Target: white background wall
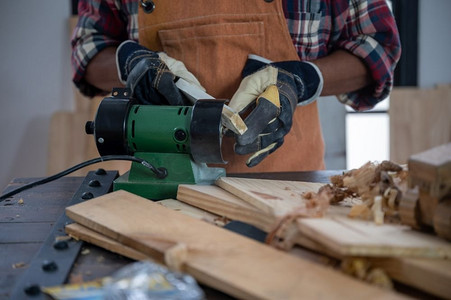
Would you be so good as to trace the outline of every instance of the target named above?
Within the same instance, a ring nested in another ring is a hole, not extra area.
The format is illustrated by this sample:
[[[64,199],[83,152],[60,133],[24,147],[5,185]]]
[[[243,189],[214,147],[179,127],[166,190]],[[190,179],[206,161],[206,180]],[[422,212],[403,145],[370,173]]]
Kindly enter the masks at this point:
[[[49,124],[52,113],[58,110],[70,110],[73,102],[72,97],[70,56],[70,36],[68,22],[70,14],[70,0],[42,0],[38,1],[16,0],[14,1],[0,1],[0,126],[0,191],[12,178],[46,176],[47,151]]]
[[[48,134],[51,115],[57,110],[69,110],[73,107],[71,76],[68,19],[70,15],[70,0],[44,0],[36,1],[16,0],[16,1],[0,1],[0,99],[1,103],[0,116],[0,190],[13,178],[46,176]],[[423,88],[439,83],[451,83],[451,77],[451,38],[449,32],[451,25],[451,20],[448,15],[451,10],[451,0],[420,0],[419,57],[419,83]],[[344,128],[339,128],[337,133],[328,131],[335,129],[333,112],[327,116],[321,116],[325,120],[329,120],[328,124],[323,125],[329,155],[342,154],[336,144],[343,144],[342,140],[334,141],[337,136],[343,136]],[[341,168],[331,163],[329,168]]]

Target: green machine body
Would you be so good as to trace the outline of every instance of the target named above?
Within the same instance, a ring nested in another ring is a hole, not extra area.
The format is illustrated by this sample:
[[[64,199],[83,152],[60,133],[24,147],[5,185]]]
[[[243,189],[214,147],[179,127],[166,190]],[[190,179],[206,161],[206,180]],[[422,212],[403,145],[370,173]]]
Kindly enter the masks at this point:
[[[159,176],[149,171],[148,167],[132,161],[130,170],[115,180],[113,186],[114,190],[125,190],[152,200],[158,200],[176,197],[178,184],[210,184],[220,177],[225,175],[225,169],[208,167],[207,163],[224,164],[221,152],[222,131],[221,122],[221,115],[224,102],[216,100],[199,100],[192,106],[174,106],[140,105],[129,96],[129,91],[125,89],[114,89],[113,96],[102,99],[94,121],[86,123],[86,133],[94,135],[98,152],[102,155],[133,155],[142,159],[162,172],[163,176]]]

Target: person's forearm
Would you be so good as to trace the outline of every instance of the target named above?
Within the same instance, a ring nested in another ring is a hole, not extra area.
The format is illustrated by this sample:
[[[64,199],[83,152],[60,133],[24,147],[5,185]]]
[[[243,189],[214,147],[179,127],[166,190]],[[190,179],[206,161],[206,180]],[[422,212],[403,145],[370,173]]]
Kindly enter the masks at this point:
[[[322,96],[335,95],[358,90],[366,86],[372,82],[372,78],[368,69],[362,60],[356,56],[344,50],[338,50],[325,57],[312,62],[321,70],[324,81],[324,86],[321,94]]]
[[[106,48],[97,54],[89,63],[86,70],[85,78],[87,82],[96,87],[104,91],[109,92],[114,88],[123,87],[123,85],[120,81],[118,75],[116,64],[116,47],[110,47]]]

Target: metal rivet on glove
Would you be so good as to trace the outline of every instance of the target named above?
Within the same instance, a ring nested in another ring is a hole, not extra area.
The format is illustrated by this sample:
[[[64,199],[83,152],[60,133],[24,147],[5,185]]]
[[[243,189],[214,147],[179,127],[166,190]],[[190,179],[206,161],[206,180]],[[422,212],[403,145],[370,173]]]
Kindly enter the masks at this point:
[[[155,3],[153,1],[149,0],[141,0],[140,3],[141,7],[143,8],[145,13],[149,14],[153,12],[155,8]]]

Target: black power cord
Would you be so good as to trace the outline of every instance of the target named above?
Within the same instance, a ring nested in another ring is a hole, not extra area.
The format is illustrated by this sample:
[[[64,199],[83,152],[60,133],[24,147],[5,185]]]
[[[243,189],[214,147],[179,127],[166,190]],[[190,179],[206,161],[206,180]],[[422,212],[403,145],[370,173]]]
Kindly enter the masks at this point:
[[[103,156],[93,159],[84,162],[76,165],[68,169],[56,174],[28,184],[22,186],[0,196],[0,202],[20,192],[34,187],[40,185],[53,181],[69,174],[87,166],[97,163],[114,160],[124,160],[131,161],[139,163],[150,170],[160,179],[165,178],[168,174],[167,169],[163,167],[157,168],[148,162],[140,158],[134,156],[122,155],[106,155],[108,156]]]

